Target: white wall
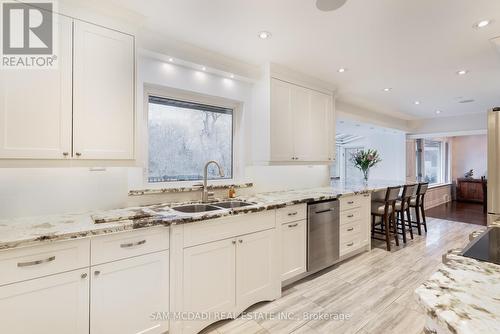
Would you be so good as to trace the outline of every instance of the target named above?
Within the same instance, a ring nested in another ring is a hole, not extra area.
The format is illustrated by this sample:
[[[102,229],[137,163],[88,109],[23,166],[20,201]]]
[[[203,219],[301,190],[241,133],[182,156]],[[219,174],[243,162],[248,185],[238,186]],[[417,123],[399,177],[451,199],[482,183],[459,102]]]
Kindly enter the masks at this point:
[[[380,163],[370,170],[370,179],[377,180],[404,180],[406,173],[406,139],[405,134],[401,132],[395,133],[376,133],[368,135],[361,139],[345,145],[345,147],[362,147],[365,149],[377,149],[382,160]]]
[[[455,180],[464,176],[465,172],[467,172],[471,169],[474,169],[474,177],[479,178],[487,173],[487,135],[476,135],[472,136],[468,136],[452,137],[452,179]]]
[[[412,129],[409,131],[411,135],[419,135],[430,134],[433,136],[450,136],[476,133],[487,130],[487,114],[486,111],[483,113],[450,117],[438,117],[429,119],[413,120],[408,122],[409,126]]]

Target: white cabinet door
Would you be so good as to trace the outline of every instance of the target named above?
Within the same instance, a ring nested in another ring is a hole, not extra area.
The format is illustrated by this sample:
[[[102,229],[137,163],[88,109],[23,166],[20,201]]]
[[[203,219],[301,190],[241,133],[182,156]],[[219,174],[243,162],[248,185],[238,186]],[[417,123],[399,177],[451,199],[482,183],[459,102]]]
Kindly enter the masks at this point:
[[[91,267],[91,283],[90,334],[99,334],[103,333],[110,334],[132,334],[145,333],[150,334],[163,333],[168,330],[168,321],[153,321],[152,315],[161,312],[169,312],[169,251],[164,251],[127,259]]]
[[[271,154],[271,160],[279,162],[286,161],[293,161],[294,155],[294,151],[293,142],[294,134],[292,113],[291,106],[291,91],[292,85],[288,83],[275,79],[271,79]]]
[[[291,92],[291,106],[293,122],[293,131],[294,155],[297,161],[312,161],[313,157],[311,154],[312,150],[311,143],[312,130],[311,132],[311,117],[310,90],[299,86],[292,85]]]
[[[242,236],[237,238],[236,257],[236,284],[237,306],[237,310],[244,310],[254,303],[265,300],[271,300],[277,297],[280,284],[279,273],[279,261],[276,260],[276,250],[275,252],[276,238],[275,229],[273,229]]]
[[[74,27],[74,72],[73,151],[75,157],[81,159],[133,159],[134,151],[134,80],[135,76],[134,59],[134,37],[123,33],[75,20]]]
[[[0,287],[0,333],[19,334],[35,333],[40,334],[71,333],[78,334],[88,334],[89,328],[89,286],[88,269],[82,269],[8,285]]]
[[[281,258],[281,282],[306,272],[306,264],[307,242],[306,236],[307,232],[306,220],[299,221],[287,223],[282,225],[281,234],[282,238],[281,243],[282,247]]]
[[[331,161],[333,152],[334,140],[331,134],[334,130],[333,117],[333,96],[314,91],[310,91],[310,104],[311,108],[310,121],[311,132],[310,130],[309,154],[308,158],[312,161]]]
[[[191,247],[184,249],[183,284],[183,312],[202,312],[206,313],[221,312],[234,312],[236,303],[235,294],[235,239],[225,239],[227,240],[218,241]],[[183,333],[196,333],[203,328],[216,320],[211,319],[207,320],[183,321]]]
[[[69,158],[71,153],[71,128],[72,106],[71,93],[72,67],[72,22],[68,17],[54,15],[54,27],[58,29],[58,66],[54,69],[16,69],[0,71],[0,158],[25,159],[60,159]]]

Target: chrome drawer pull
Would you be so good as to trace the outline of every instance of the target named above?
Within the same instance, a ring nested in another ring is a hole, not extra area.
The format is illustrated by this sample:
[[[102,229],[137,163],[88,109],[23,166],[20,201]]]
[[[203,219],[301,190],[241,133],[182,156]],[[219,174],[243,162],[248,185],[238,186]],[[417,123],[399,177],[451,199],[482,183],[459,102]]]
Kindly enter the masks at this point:
[[[316,214],[326,213],[332,211],[332,209],[325,209],[327,210],[315,211],[315,215]]]
[[[346,245],[349,247],[350,247],[354,245],[353,241],[352,243],[351,241],[350,243]]]
[[[298,214],[298,212],[291,212],[293,213],[288,213],[288,216],[294,216]]]
[[[128,248],[136,246],[142,245],[146,243],[146,240],[142,240],[134,243],[125,243],[120,245],[121,248]]]
[[[37,265],[54,261],[56,257],[54,256],[52,256],[46,259],[33,261],[27,262],[21,262],[17,263],[17,267],[25,267]]]
[[[349,201],[346,203],[350,205],[354,204],[354,201]]]
[[[351,214],[346,217],[348,218],[353,218],[354,216],[355,215]]]
[[[290,228],[297,227],[298,225],[298,223],[293,224],[287,226]]]
[[[352,227],[348,229],[346,230],[348,231],[353,231],[355,229]]]

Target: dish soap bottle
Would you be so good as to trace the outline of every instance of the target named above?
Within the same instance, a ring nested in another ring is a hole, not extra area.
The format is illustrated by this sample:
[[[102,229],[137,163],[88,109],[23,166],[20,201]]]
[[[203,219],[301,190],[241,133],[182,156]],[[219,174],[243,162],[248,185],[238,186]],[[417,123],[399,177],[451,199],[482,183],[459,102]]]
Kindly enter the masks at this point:
[[[231,199],[236,197],[236,192],[234,187],[232,185],[229,189],[228,193],[228,197],[231,198]]]

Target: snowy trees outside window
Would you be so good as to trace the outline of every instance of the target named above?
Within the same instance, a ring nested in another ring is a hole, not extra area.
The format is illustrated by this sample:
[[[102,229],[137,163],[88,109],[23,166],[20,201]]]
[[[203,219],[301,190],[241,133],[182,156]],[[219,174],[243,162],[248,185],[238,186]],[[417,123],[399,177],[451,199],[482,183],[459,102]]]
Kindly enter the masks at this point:
[[[210,160],[217,160],[224,169],[225,178],[232,179],[233,137],[233,109],[204,105],[190,102],[150,96],[149,101],[148,119],[149,135],[149,169],[148,182],[194,181],[203,179],[203,169],[206,162]],[[208,172],[209,179],[220,179],[219,175],[216,169],[212,165]]]

